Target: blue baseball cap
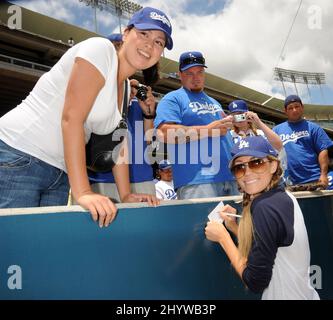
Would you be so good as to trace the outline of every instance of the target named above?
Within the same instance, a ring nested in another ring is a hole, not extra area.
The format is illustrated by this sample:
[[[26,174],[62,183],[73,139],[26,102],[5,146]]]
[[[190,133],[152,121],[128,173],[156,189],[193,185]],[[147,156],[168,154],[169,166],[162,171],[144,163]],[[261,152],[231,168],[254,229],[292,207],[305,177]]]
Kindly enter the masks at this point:
[[[172,167],[170,162],[167,160],[163,160],[159,163],[158,168],[161,170],[166,170]]]
[[[182,53],[179,59],[179,70],[182,72],[192,67],[197,66],[202,66],[206,68],[208,67],[205,64],[205,59],[202,54],[201,52],[193,51],[188,51],[190,52],[186,52]]]
[[[107,36],[108,41],[109,39],[112,42],[122,42],[122,34],[118,33],[114,33]]]
[[[232,113],[241,112],[243,113],[248,111],[248,107],[245,101],[243,100],[233,100],[228,106],[229,111]]]
[[[291,95],[287,96],[284,102],[284,107],[286,108],[289,104],[294,102],[298,102],[302,104],[302,102],[299,96],[295,95]]]
[[[161,11],[157,9],[150,7],[145,7],[135,13],[129,21],[127,27],[132,25],[136,28],[140,30],[159,30],[165,33],[166,39],[166,45],[167,49],[171,50],[173,46],[173,41],[171,37],[172,31],[172,27],[170,22],[167,16]]]
[[[252,136],[240,140],[231,150],[231,154],[232,158],[229,163],[229,167],[230,169],[235,159],[242,156],[251,156],[259,158],[264,158],[269,155],[275,157],[279,156],[277,152],[272,146],[264,137],[260,136]]]

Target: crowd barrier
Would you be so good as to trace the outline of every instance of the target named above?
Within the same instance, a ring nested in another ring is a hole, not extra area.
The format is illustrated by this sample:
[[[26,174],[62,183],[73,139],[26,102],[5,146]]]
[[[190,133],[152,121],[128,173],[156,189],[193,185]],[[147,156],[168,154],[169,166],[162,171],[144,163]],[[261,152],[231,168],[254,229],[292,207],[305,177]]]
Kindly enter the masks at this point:
[[[222,200],[227,203],[239,205],[239,197],[216,198],[165,202],[155,208],[142,204],[120,204],[116,220],[108,228],[99,228],[98,224],[92,221],[90,214],[78,206],[20,209],[0,209],[0,299],[115,299],[119,300],[192,299],[257,299],[261,297],[251,293],[244,286],[220,246],[205,239],[204,230],[209,212]],[[317,278],[316,283],[317,289],[322,299],[333,299],[333,200],[333,191],[296,193],[306,220],[311,249],[311,265]]]

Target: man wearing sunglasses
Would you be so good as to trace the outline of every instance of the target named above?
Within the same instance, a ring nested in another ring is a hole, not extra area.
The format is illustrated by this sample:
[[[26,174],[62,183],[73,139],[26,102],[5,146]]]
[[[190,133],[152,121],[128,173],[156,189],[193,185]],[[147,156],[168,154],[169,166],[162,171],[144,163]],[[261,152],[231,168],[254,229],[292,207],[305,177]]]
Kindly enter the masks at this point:
[[[324,130],[318,125],[310,121],[305,120],[303,116],[304,112],[304,106],[299,96],[295,95],[290,95],[285,99],[284,106],[288,120],[274,127],[273,131],[279,135],[283,143],[287,155],[289,180],[294,185],[307,184],[311,184],[315,183],[319,189],[333,189],[332,178],[333,172],[328,172],[328,148],[332,147],[333,143]]]
[[[227,129],[232,127],[232,116],[226,117],[220,104],[204,92],[205,80],[205,60],[201,52],[192,51],[181,54],[179,61],[179,75],[182,87],[165,95],[158,104],[157,111],[157,116],[154,123],[155,127],[159,129],[158,134],[167,143],[168,151],[168,156],[172,164],[174,183],[178,199],[183,199],[213,197],[238,194],[237,186],[228,166],[232,144],[231,137]]]

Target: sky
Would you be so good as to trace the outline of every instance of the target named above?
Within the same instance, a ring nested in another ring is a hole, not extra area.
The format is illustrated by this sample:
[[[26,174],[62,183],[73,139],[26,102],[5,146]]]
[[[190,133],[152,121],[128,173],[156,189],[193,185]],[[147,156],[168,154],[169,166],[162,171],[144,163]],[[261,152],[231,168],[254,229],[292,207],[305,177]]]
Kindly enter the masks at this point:
[[[281,82],[274,80],[273,71],[275,67],[306,72],[320,72],[325,73],[327,85],[317,86],[309,85],[310,95],[305,84],[297,84],[298,92],[304,103],[324,104],[333,105],[333,48],[332,44],[333,36],[333,0],[177,0],[138,0],[133,1],[143,6],[150,6],[155,7],[165,12],[171,20],[173,31],[174,48],[170,51],[165,49],[165,57],[178,61],[180,54],[185,51],[200,51],[204,54],[208,68],[207,72],[235,82],[264,93],[283,99],[285,95]],[[83,0],[21,0],[11,2],[29,9],[78,26],[95,32],[95,10],[85,4]],[[97,22],[97,32],[104,36],[119,31],[119,18],[104,10],[96,10]],[[296,94],[294,84],[285,83],[287,94]],[[122,19],[122,30],[126,25],[126,19]]]

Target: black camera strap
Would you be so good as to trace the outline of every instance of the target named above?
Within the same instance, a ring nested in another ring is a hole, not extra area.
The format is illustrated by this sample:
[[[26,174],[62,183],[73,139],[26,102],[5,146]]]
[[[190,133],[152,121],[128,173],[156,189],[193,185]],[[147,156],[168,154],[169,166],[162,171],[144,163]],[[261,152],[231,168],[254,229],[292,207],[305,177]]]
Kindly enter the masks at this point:
[[[127,124],[128,108],[129,94],[129,82],[127,78],[124,83],[125,87],[124,89],[123,102],[121,114],[122,118],[119,122],[117,126],[111,133],[104,135],[100,135],[92,133],[88,142],[86,146],[86,164],[88,169],[93,172],[109,172],[115,164],[114,159],[117,159],[113,152],[118,152],[116,147],[124,141],[124,136],[123,132],[128,129]]]
[[[127,78],[124,83],[125,88],[124,89],[123,101],[122,112],[121,112],[123,120],[127,121],[128,111],[128,106],[129,94],[128,96],[129,81]]]

